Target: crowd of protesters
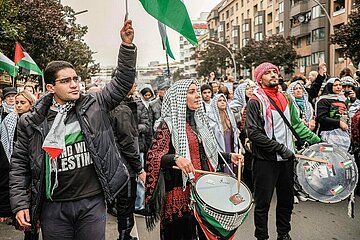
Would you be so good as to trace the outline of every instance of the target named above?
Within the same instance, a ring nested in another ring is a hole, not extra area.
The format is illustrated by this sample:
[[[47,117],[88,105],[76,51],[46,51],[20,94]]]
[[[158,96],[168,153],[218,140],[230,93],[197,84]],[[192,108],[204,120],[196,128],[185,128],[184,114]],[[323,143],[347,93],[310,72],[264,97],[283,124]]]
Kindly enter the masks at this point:
[[[11,221],[20,230],[24,231],[25,239],[38,239],[40,229],[44,239],[105,239],[106,210],[117,216],[119,239],[123,240],[132,239],[131,232],[134,225],[134,214],[145,216],[150,229],[161,219],[161,239],[206,239],[190,208],[190,185],[186,182],[187,176],[198,170],[230,172],[243,165],[242,180],[254,194],[255,204],[255,238],[268,239],[268,211],[275,187],[278,200],[277,223],[278,240],[290,239],[290,218],[294,202],[309,200],[293,189],[294,138],[284,118],[288,119],[300,138],[312,144],[322,141],[336,144],[354,155],[356,163],[360,164],[360,103],[359,74],[344,68],[339,77],[328,77],[325,63],[320,63],[317,71],[311,71],[308,77],[297,75],[287,82],[282,78],[278,67],[270,63],[262,63],[255,69],[254,78],[238,81],[229,75],[226,80],[218,81],[213,71],[201,86],[196,80],[181,80],[173,84],[165,82],[157,86],[135,82],[136,48],[132,42],[134,36],[131,21],[126,21],[121,31],[122,44],[119,51],[118,64],[113,74],[111,82],[102,89],[94,85],[89,85],[84,93],[80,92],[80,78],[70,63],[59,61],[50,62],[44,72],[47,93],[39,98],[34,88],[28,85],[19,93],[15,87],[7,87],[2,90],[0,159],[0,221]],[[223,158],[226,163],[221,162],[217,158]],[[174,165],[182,170],[173,170]]]

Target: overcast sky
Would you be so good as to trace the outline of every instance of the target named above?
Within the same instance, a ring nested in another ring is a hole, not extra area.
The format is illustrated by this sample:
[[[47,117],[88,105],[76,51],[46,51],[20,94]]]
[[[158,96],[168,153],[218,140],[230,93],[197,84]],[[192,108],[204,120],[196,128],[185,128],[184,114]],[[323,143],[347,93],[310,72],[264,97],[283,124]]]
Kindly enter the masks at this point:
[[[92,50],[98,53],[93,55],[95,60],[103,66],[111,66],[116,64],[116,60],[119,44],[122,42],[118,34],[123,22],[125,13],[125,0],[89,0],[85,1],[81,0],[61,0],[62,4],[71,6],[77,12],[87,10],[89,12],[77,15],[77,22],[88,27],[88,32],[85,37],[85,40]],[[129,4],[129,18],[133,20],[133,25],[135,32],[135,39],[134,41],[138,48],[138,66],[146,66],[151,61],[159,61],[163,63],[166,61],[158,29],[157,20],[146,13],[139,0],[128,0]],[[198,18],[201,12],[208,12],[221,0],[184,0],[188,10],[191,19],[194,20]],[[172,50],[177,61],[179,57],[179,34],[168,27],[168,34]]]

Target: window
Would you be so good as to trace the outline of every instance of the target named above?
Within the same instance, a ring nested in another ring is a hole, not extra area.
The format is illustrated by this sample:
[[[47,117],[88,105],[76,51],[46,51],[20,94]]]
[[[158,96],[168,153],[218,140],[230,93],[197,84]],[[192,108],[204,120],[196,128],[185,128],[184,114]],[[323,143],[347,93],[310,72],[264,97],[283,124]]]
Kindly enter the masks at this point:
[[[267,36],[271,36],[272,34],[272,29],[271,29],[267,31]]]
[[[256,16],[254,20],[254,24],[255,26],[263,24],[263,16],[261,15],[257,15],[259,16]]]
[[[322,7],[318,5],[312,8],[312,19],[314,19],[320,17],[325,16],[325,13]]]
[[[249,40],[248,38],[244,38],[243,40],[242,38],[242,47],[245,47],[247,44]]]
[[[279,14],[283,13],[284,11],[284,2],[280,2],[279,5]]]
[[[218,27],[218,32],[223,32],[224,31],[223,26],[221,23]]]
[[[239,25],[238,17],[236,17],[236,25]]]
[[[234,7],[231,7],[230,11],[230,15],[233,16],[234,14]]]
[[[255,33],[255,41],[259,41],[263,40],[263,33],[261,32],[257,32],[259,33]]]
[[[313,65],[319,64],[319,59],[325,59],[325,52],[321,51],[322,52],[318,52],[312,53],[311,57],[311,61]]]
[[[246,32],[250,30],[250,26],[249,23],[245,23],[243,24],[242,25],[242,32]]]
[[[312,42],[320,40],[324,40],[325,38],[325,28],[318,28],[320,29],[316,29],[312,31]]]
[[[303,39],[299,38],[298,37],[297,42],[296,44],[297,48],[301,48],[302,46],[302,40]]]
[[[244,5],[244,0],[241,0],[241,7],[245,6]]]
[[[237,12],[238,10],[238,4],[237,2],[235,6],[237,7],[235,7]]]
[[[267,14],[267,24],[271,24],[272,22],[272,13],[268,13],[270,14]]]
[[[250,18],[250,10],[248,8],[247,13],[247,18]]]
[[[237,37],[238,35],[238,30],[237,29],[233,29],[232,32],[232,37]]]
[[[242,13],[241,15],[241,19],[243,22],[244,18],[244,13]]]
[[[279,31],[280,33],[284,31],[284,25],[283,21],[280,21],[279,24]]]
[[[260,1],[260,7],[259,5],[260,10],[263,10],[263,0]]]
[[[229,10],[227,10],[226,13],[226,18],[229,18]]]
[[[311,45],[311,35],[310,34],[305,37],[306,39],[306,45],[308,45],[306,46]]]

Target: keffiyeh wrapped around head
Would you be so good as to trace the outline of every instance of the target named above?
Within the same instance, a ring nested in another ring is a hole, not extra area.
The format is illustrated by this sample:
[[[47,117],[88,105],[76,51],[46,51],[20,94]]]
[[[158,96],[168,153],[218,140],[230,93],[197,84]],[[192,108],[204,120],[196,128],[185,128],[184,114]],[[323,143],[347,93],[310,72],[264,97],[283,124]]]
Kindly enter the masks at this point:
[[[292,83],[288,86],[287,93],[290,95],[294,102],[295,107],[300,108],[302,108],[302,107],[300,107],[296,104],[297,100],[294,95],[294,89],[297,84],[300,85],[303,91],[303,95],[302,97],[303,101],[303,111],[306,119],[304,120],[308,121],[312,120],[313,116],[313,109],[310,102],[307,100],[309,99],[308,94],[304,86],[298,81],[296,81]]]
[[[246,80],[245,82],[241,84],[235,89],[234,96],[230,104],[230,108],[234,109],[239,108],[243,109],[242,108],[246,107],[247,102],[246,95],[246,89],[249,87],[254,87],[257,85],[251,80]]]
[[[172,143],[175,149],[176,154],[184,157],[190,159],[189,147],[186,132],[186,122],[187,100],[187,92],[191,84],[196,84],[198,88],[198,92],[201,97],[200,90],[198,82],[196,80],[188,79],[178,81],[170,87],[167,91],[162,104],[161,116],[158,121],[160,122],[164,120],[170,130]],[[214,137],[210,130],[206,116],[205,116],[202,104],[195,112],[195,121],[197,129],[201,137],[205,152],[213,168],[216,169],[218,164],[218,156],[217,149]]]

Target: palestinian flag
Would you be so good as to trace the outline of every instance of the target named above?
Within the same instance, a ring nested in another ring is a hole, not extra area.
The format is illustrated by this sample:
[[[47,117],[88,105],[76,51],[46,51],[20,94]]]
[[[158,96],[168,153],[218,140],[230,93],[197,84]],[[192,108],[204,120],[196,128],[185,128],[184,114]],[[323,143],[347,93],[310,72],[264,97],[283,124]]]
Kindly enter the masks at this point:
[[[340,164],[342,168],[347,168],[352,166],[353,164],[352,160],[351,160],[344,162],[340,162]]]
[[[17,42],[16,41],[14,62],[16,66],[22,67],[28,70],[30,70],[31,74],[42,75],[44,74],[27,52],[22,49],[21,45]]]
[[[335,196],[342,192],[344,190],[343,186],[340,185],[335,188],[331,189],[331,193]]]
[[[333,152],[333,145],[331,144],[320,144],[319,150],[321,151],[319,152]]]
[[[10,76],[14,77],[16,76],[18,72],[18,68],[14,65],[16,64],[8,58],[1,52],[0,53],[0,70],[3,70],[7,72]]]

